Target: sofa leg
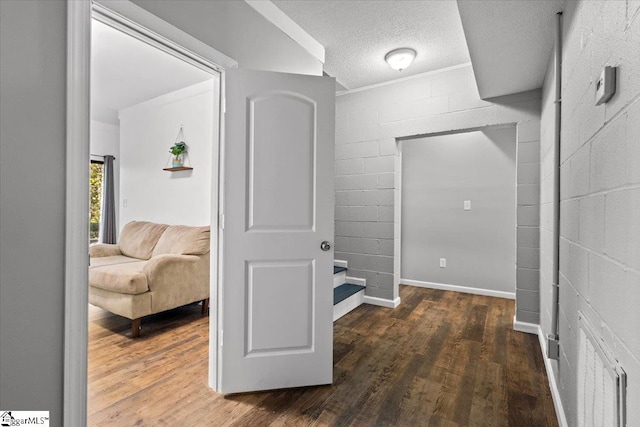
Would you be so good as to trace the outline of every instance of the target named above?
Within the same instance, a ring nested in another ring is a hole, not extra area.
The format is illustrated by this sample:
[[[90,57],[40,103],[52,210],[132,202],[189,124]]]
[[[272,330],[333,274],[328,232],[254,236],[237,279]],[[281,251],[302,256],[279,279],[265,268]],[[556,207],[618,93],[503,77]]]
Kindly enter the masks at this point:
[[[141,318],[137,318],[132,320],[132,338],[136,338],[139,337],[140,333],[141,325]]]
[[[210,299],[208,298],[203,300],[202,301],[202,315],[204,316],[209,315],[209,307]]]

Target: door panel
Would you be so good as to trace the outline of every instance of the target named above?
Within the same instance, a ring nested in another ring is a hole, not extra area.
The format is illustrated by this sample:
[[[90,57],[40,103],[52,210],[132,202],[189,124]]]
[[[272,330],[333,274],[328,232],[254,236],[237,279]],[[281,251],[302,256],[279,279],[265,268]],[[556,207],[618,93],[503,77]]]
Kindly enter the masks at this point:
[[[217,356],[220,364],[220,392],[231,393],[332,383],[333,366],[332,281],[333,251],[321,251],[321,241],[333,239],[333,170],[335,91],[334,80],[330,78],[253,71],[237,69],[226,71],[225,160],[223,254],[223,277],[221,283],[221,311],[223,339]]]
[[[313,260],[285,261],[249,262],[247,298],[247,346],[246,355],[262,355],[268,353],[292,354],[298,352],[308,352],[313,350],[314,338],[313,322],[314,270]],[[272,331],[284,331],[288,334],[277,334]],[[290,299],[298,303],[294,305],[289,304]]]
[[[309,230],[314,228],[315,176],[315,161],[316,143],[315,138],[316,118],[316,102],[296,94],[278,91],[270,91],[249,99],[249,212],[249,230]],[[290,162],[294,160],[302,164],[295,167]]]

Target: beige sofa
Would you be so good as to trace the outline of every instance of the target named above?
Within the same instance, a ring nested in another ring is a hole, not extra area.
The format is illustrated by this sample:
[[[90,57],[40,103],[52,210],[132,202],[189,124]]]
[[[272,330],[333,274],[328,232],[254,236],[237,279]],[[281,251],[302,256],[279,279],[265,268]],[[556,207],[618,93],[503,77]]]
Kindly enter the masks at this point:
[[[132,320],[132,337],[139,336],[142,317],[202,300],[203,315],[208,313],[209,289],[210,227],[173,226],[148,222],[135,221],[129,223],[122,229],[118,245],[98,244],[90,246],[89,289],[89,303]]]

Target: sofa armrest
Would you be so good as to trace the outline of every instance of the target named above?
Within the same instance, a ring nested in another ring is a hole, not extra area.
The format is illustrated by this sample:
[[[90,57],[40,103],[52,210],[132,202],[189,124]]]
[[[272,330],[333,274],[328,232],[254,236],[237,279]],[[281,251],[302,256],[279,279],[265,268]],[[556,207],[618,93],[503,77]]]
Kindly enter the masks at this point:
[[[95,258],[113,256],[122,255],[122,254],[117,244],[94,244],[89,247],[89,256]]]
[[[170,299],[175,298],[179,300],[189,295],[200,296],[205,292],[206,296],[199,299],[208,298],[209,280],[209,264],[204,256],[188,255],[162,254],[151,258],[143,267],[143,271],[147,278],[148,285],[151,292],[157,293],[161,293]]]

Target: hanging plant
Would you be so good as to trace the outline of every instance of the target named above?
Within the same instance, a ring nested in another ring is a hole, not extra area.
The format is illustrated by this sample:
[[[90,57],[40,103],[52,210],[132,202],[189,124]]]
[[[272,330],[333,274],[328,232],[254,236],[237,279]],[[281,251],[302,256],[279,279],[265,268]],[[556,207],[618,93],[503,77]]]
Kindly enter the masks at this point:
[[[185,141],[178,141],[174,145],[170,147],[170,153],[174,156],[172,161],[173,167],[179,167],[183,165],[183,153],[187,153],[187,147]]]

